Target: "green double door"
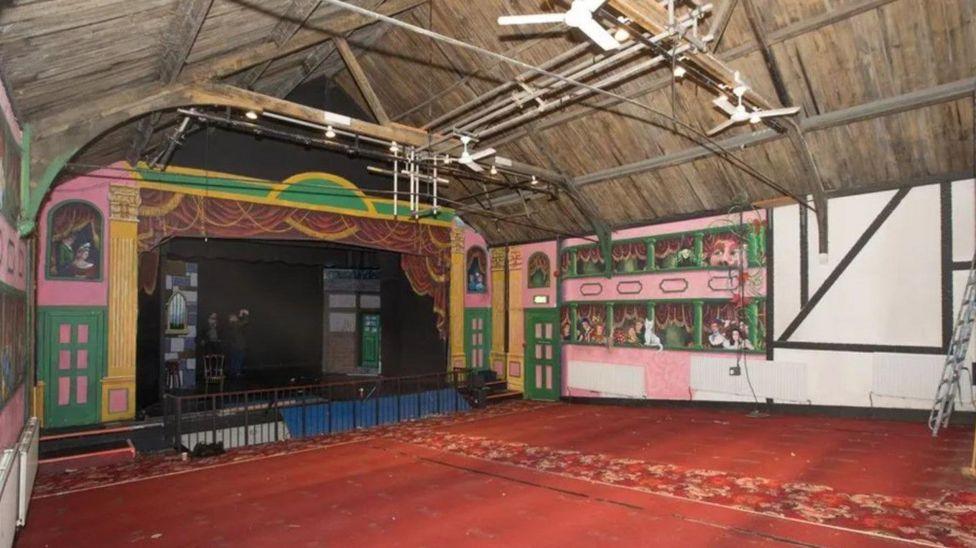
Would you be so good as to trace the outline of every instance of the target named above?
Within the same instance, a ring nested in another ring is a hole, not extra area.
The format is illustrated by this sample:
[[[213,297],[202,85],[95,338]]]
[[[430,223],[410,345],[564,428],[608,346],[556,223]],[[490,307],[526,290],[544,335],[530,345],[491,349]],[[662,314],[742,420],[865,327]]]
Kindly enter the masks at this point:
[[[100,308],[65,308],[40,308],[38,316],[40,330],[39,347],[39,375],[45,384],[45,428],[53,428],[93,424],[100,422],[101,380],[104,374],[106,358],[106,337],[105,310]]]
[[[558,400],[561,392],[560,357],[559,352],[558,309],[531,309],[525,311],[525,377],[524,390],[526,399],[545,400]]]

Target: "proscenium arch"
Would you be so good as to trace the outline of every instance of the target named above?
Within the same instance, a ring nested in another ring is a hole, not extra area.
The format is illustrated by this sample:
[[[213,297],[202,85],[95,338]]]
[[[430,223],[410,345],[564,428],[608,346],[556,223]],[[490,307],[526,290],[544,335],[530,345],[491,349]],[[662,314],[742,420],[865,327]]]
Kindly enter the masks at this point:
[[[209,106],[228,107],[240,110],[271,111],[311,123],[323,123],[326,118],[326,111],[222,84],[204,83],[167,85],[150,90],[146,88],[104,98],[89,106],[87,112],[97,112],[99,116],[86,118],[72,110],[39,122],[36,126],[35,136],[30,145],[30,182],[23,197],[18,229],[23,237],[35,231],[38,212],[54,181],[68,162],[85,146],[103,134],[133,119],[156,112],[195,106]],[[428,134],[421,130],[400,125],[382,126],[352,119],[349,129],[379,138],[419,147],[427,142]]]

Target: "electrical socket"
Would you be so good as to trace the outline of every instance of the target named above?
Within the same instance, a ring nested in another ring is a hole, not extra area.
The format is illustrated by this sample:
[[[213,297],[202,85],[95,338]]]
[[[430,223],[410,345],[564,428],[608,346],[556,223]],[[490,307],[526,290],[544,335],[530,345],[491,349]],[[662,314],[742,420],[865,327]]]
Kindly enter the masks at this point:
[[[737,376],[741,375],[741,367],[737,365],[729,368],[729,376]]]

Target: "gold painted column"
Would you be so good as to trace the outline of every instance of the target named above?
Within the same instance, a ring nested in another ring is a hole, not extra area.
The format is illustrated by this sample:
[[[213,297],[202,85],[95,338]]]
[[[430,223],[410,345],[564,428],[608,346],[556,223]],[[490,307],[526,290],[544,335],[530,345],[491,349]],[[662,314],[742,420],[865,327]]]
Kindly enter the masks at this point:
[[[108,283],[109,287],[108,304],[108,356],[106,377],[102,381],[102,408],[101,413],[103,422],[134,419],[135,415],[135,378],[138,301],[138,251],[137,244],[139,193],[136,187],[111,185],[109,189],[109,264]]]
[[[464,232],[463,228],[454,226],[451,233],[451,260],[449,298],[449,337],[450,359],[448,365],[448,370],[466,368],[466,363],[464,347],[464,307],[465,285],[465,265]]]
[[[505,300],[506,292],[505,288],[506,278],[505,274],[507,260],[505,247],[492,248],[490,252],[491,260],[491,349],[490,358],[491,368],[499,375],[499,379],[506,379],[505,330],[506,316],[505,312],[506,304]]]
[[[523,303],[522,258],[521,251],[517,248],[509,248],[508,253],[508,347],[509,351],[506,357],[508,372],[507,380],[508,388],[512,390],[523,391],[524,387],[524,353],[525,349],[524,330],[524,308]]]

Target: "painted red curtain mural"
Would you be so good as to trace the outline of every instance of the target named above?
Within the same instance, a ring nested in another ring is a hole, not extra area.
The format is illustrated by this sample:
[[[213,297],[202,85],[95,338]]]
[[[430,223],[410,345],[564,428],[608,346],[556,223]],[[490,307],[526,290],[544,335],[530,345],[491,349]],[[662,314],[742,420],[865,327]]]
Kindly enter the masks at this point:
[[[150,252],[163,240],[174,237],[198,237],[324,240],[401,253],[401,265],[416,294],[432,297],[440,337],[446,338],[446,316],[450,261],[450,227],[404,221],[370,218],[231,200],[217,199],[142,188],[139,221],[139,251]]]

